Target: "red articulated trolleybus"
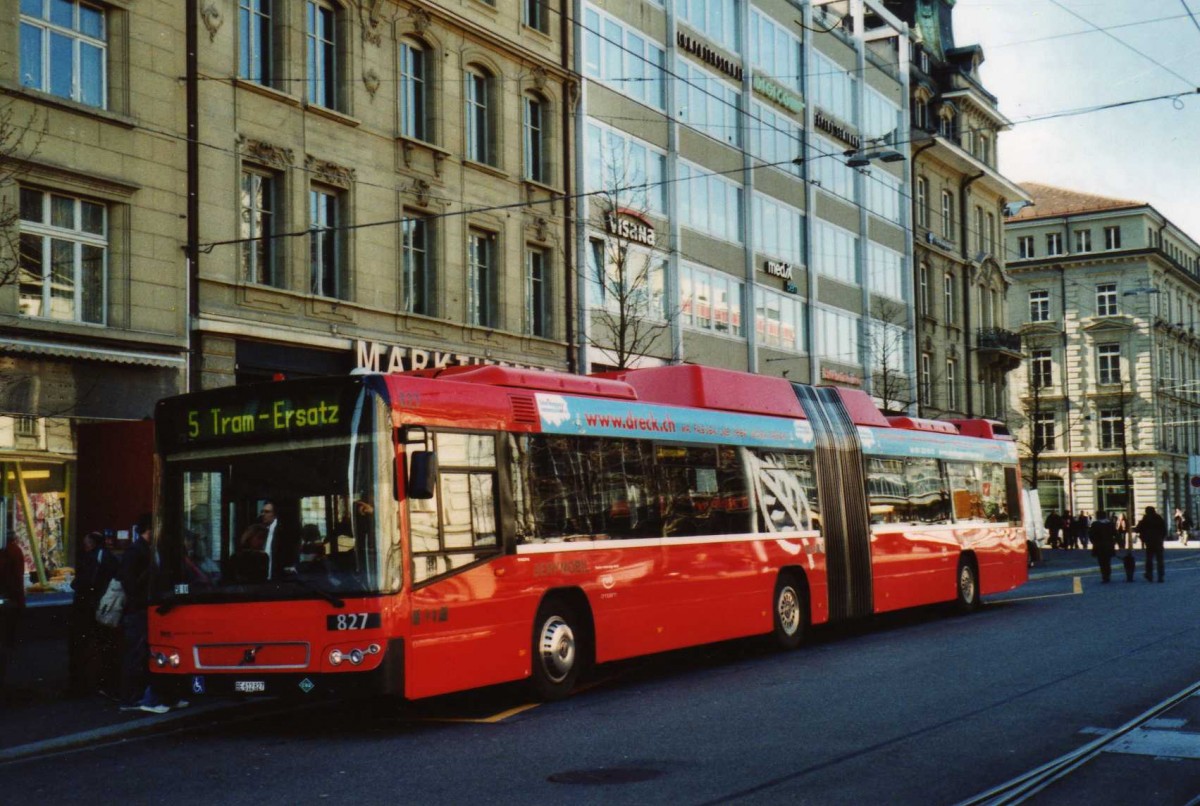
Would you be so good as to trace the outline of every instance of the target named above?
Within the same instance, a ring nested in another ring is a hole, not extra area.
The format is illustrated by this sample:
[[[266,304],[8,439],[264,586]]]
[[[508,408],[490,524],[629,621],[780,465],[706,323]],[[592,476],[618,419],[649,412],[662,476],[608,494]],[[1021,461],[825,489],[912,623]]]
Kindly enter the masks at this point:
[[[907,418],[885,418],[862,391],[800,385],[778,378],[693,366],[646,368],[586,377],[490,366],[289,381],[211,390],[161,401],[157,408],[159,577],[150,618],[151,666],[159,681],[198,694],[228,692],[391,692],[414,699],[529,677],[541,698],[565,697],[586,665],[739,637],[772,633],[785,649],[799,644],[808,626],[943,601],[973,609],[982,595],[1013,589],[1028,578],[1016,445],[987,428]]]

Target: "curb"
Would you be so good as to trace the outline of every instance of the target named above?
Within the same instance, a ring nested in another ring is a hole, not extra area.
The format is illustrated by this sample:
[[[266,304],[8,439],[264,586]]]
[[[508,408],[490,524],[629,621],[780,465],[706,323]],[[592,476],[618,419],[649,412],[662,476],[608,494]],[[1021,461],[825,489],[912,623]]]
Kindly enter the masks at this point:
[[[1094,564],[1077,568],[1030,573],[1028,577],[1030,581],[1075,576],[1100,575],[1098,564]],[[1200,557],[1182,557],[1165,559],[1164,566],[1200,559]],[[1114,566],[1114,574],[1119,569]],[[1139,562],[1139,571],[1142,566]]]
[[[258,702],[216,702],[194,705],[167,714],[150,716],[81,732],[16,746],[0,750],[0,765],[33,759],[110,742],[181,730],[205,721],[207,717],[236,710],[243,712],[222,721],[226,724],[258,717],[270,712],[287,710],[299,704],[272,698]]]

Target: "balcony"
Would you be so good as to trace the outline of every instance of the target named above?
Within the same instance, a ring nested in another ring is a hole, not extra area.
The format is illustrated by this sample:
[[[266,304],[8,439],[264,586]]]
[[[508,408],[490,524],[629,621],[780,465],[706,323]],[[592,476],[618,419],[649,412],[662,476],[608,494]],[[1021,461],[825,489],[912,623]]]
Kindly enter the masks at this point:
[[[997,366],[1006,372],[1016,368],[1022,360],[1021,345],[1021,338],[1019,334],[1005,329],[994,328],[982,328],[977,331],[975,351],[979,354],[981,363],[989,363]]]

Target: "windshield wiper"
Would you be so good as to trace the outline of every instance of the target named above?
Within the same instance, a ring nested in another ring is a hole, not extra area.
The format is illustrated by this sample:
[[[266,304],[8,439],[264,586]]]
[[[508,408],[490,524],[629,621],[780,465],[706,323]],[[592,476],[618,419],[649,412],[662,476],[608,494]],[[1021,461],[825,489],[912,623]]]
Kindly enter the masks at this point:
[[[315,594],[329,602],[335,607],[340,609],[345,607],[345,601],[334,594],[319,587],[299,576],[294,572],[292,573],[283,575],[280,580],[296,584]]]

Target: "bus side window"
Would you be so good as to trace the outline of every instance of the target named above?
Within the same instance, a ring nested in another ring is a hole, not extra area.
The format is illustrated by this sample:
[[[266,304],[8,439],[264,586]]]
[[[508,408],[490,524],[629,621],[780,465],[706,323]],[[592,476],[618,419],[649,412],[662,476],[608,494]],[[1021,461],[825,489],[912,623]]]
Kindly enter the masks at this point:
[[[757,529],[759,533],[774,533],[799,530],[820,530],[820,509],[811,453],[757,449],[746,449],[743,455],[754,495],[753,499],[757,514]]]
[[[909,503],[914,521],[919,523],[930,524],[948,523],[950,519],[949,494],[939,460],[930,458],[907,458],[905,471],[908,489]]]

